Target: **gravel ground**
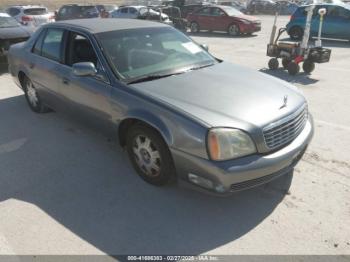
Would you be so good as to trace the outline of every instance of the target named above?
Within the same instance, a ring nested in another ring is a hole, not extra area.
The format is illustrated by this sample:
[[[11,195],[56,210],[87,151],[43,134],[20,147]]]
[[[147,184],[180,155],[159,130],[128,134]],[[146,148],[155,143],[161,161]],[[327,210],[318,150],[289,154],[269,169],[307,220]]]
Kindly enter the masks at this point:
[[[315,119],[316,130],[313,141],[304,157],[295,169],[293,176],[287,176],[261,187],[236,194],[227,198],[216,198],[175,186],[162,188],[156,188],[146,184],[136,176],[127,159],[125,152],[109,139],[59,113],[37,115],[29,111],[21,91],[15,86],[3,67],[0,76],[0,254],[214,254],[350,254],[350,104],[348,100],[350,96],[350,43],[329,40],[323,43],[333,49],[330,63],[317,65],[313,75],[301,74],[293,78],[280,69],[272,73],[266,69],[268,59],[265,54],[273,19],[268,16],[261,16],[264,29],[255,36],[231,38],[223,34],[200,34],[192,37],[198,42],[208,44],[212,53],[217,57],[262,71],[293,83],[303,91],[309,102],[309,107]],[[279,24],[284,25],[288,17],[282,17]]]

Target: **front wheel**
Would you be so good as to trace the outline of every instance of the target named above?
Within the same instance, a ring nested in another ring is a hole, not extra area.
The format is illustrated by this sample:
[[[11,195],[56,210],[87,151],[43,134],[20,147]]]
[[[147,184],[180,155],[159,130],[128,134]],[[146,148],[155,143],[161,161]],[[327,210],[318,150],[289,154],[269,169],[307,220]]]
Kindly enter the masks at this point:
[[[240,30],[238,25],[234,24],[231,24],[228,28],[228,34],[231,36],[238,36],[240,34]]]
[[[292,63],[291,61],[288,65],[288,68],[287,69],[289,74],[292,75],[297,75],[295,74],[299,73],[300,69],[300,66],[296,63],[292,61]]]
[[[32,82],[28,77],[24,77],[23,84],[24,85],[23,87],[25,94],[26,99],[28,104],[32,111],[36,112],[37,113],[45,113],[50,111],[50,109],[44,105],[38,94],[36,89]]]
[[[274,70],[278,69],[279,65],[279,62],[277,58],[271,58],[268,63],[268,65],[269,69]]]
[[[126,145],[129,158],[134,168],[142,179],[153,185],[160,186],[168,184],[174,181],[176,176],[175,170],[170,152],[166,144],[160,135],[153,129],[145,125],[137,124],[128,129],[127,140],[127,145]]]
[[[309,60],[305,60],[303,63],[303,71],[308,74],[312,72],[313,70],[314,72],[315,67],[315,63]]]

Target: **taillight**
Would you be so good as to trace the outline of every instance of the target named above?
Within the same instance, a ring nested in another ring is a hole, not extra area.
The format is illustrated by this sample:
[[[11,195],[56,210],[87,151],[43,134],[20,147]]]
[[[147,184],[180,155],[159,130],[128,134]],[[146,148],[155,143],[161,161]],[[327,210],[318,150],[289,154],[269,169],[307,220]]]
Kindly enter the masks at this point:
[[[28,22],[33,21],[33,18],[29,16],[22,16],[21,20],[22,18],[22,22]]]
[[[295,19],[294,15],[291,15],[290,17],[290,21],[291,21]]]

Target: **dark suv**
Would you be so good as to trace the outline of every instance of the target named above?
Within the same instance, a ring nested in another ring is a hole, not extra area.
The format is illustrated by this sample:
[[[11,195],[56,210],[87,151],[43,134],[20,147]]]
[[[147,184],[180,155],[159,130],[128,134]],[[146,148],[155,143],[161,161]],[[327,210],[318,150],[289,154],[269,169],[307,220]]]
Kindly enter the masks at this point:
[[[96,5],[78,5],[74,4],[72,5],[65,5],[61,7],[57,12],[56,10],[55,17],[56,21],[87,18],[93,18],[100,17],[100,13]]]

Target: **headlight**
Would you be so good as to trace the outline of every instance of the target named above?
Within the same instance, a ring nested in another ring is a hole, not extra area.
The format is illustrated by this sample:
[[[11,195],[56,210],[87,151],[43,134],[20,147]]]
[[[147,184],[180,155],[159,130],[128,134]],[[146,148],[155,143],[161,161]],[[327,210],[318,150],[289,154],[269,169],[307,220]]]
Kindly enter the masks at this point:
[[[247,25],[251,24],[251,22],[247,20],[242,20],[244,19],[240,20],[242,22]]]
[[[236,158],[255,153],[256,149],[255,145],[249,135],[242,131],[237,129],[225,128],[214,128],[209,131],[207,144],[209,153],[211,159],[220,161],[225,160]]]

